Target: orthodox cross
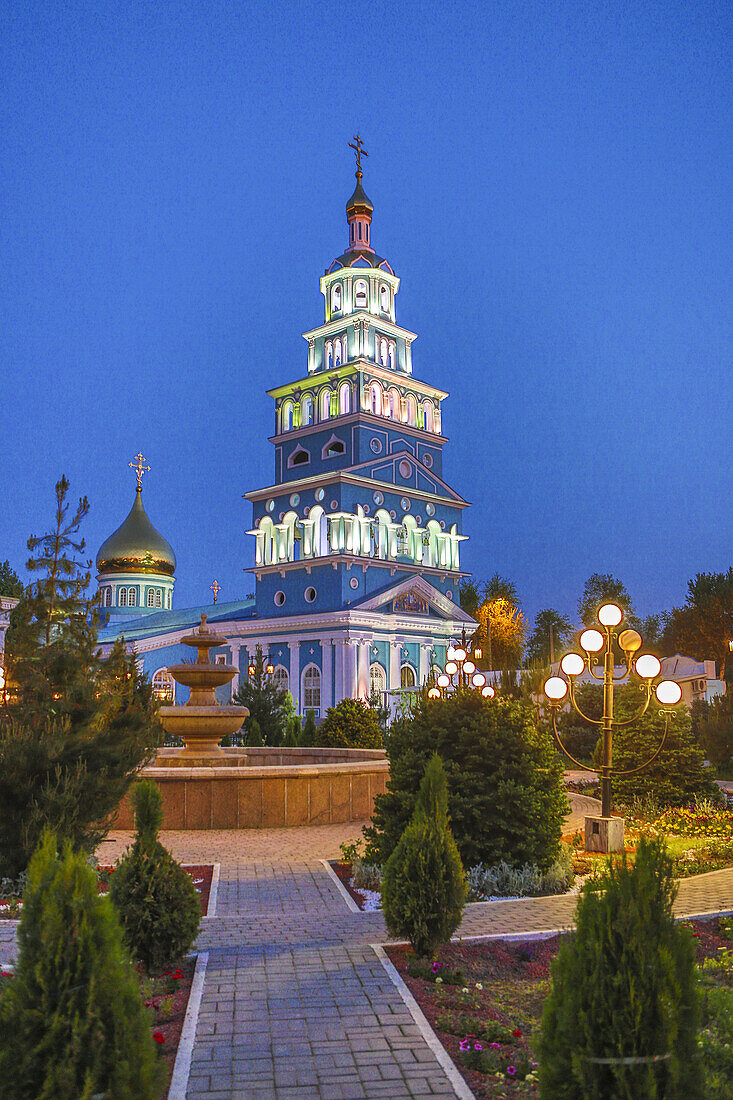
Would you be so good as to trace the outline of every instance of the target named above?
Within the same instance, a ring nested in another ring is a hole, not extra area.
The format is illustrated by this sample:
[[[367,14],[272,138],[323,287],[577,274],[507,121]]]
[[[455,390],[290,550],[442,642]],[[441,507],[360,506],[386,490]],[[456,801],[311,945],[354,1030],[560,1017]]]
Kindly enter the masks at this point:
[[[357,173],[360,174],[362,173],[361,159],[362,155],[367,157],[369,154],[363,147],[362,139],[360,137],[358,131],[354,138],[354,142],[348,143],[350,148],[354,149],[357,163]]]
[[[214,600],[213,601],[216,605],[219,591],[221,591],[221,587],[216,579],[210,587],[213,592],[214,596]]]
[[[146,461],[140,452],[135,457],[137,462],[131,462],[127,464],[136,471],[137,485],[138,490],[141,490],[142,484],[142,477],[144,472],[149,472],[151,468],[142,464]]]

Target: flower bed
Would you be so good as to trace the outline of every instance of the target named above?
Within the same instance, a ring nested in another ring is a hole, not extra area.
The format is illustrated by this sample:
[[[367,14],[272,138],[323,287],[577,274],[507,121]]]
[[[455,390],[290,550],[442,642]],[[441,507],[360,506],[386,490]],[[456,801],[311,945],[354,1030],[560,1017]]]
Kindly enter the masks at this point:
[[[518,1097],[539,1097],[537,1054],[542,1007],[550,987],[550,965],[559,948],[559,935],[545,940],[519,944],[499,942],[461,942],[441,947],[435,962],[417,961],[408,946],[387,946],[386,951],[444,1046],[478,1100]],[[726,1090],[733,1075],[733,993],[733,921],[723,918],[719,920],[686,922],[694,938],[706,1006],[700,1040],[704,1051],[707,1097],[713,1100],[731,1095]]]
[[[186,865],[183,869],[192,877],[195,887],[200,898],[202,915],[206,915],[213,876],[213,865]],[[22,897],[14,895],[0,899],[0,920],[19,919],[23,904]],[[110,879],[114,872],[114,866],[106,865],[101,865],[97,868],[98,874],[98,884],[100,894],[106,894],[109,889]]]
[[[155,976],[145,976],[140,967],[135,967],[142,999],[150,1012],[152,1036],[167,1067],[167,1075],[165,1087],[161,1094],[161,1099],[167,1096],[172,1075],[194,974],[196,958],[188,956],[178,967]],[[5,988],[13,979],[13,967],[4,964],[0,969],[0,999]]]

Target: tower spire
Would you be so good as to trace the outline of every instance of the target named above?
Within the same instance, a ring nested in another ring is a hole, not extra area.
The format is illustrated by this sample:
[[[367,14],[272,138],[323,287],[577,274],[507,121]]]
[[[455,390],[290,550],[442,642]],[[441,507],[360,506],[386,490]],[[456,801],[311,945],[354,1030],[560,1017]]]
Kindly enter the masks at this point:
[[[356,186],[353,193],[346,206],[347,220],[349,227],[349,252],[360,251],[374,252],[370,242],[370,229],[373,206],[363,189],[362,184],[363,173],[362,168],[362,158],[369,155],[364,146],[358,131],[353,141],[348,143],[350,148],[354,149],[356,160]]]

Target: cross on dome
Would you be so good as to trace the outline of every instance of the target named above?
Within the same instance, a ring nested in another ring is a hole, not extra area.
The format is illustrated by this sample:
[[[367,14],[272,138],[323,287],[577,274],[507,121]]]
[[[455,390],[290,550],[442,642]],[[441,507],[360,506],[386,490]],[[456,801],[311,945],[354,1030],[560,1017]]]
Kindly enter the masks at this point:
[[[129,462],[128,465],[135,470],[137,479],[137,490],[141,492],[142,484],[142,477],[145,472],[150,472],[151,468],[149,465],[143,465],[145,460],[140,451],[135,457],[136,461],[134,462]]]

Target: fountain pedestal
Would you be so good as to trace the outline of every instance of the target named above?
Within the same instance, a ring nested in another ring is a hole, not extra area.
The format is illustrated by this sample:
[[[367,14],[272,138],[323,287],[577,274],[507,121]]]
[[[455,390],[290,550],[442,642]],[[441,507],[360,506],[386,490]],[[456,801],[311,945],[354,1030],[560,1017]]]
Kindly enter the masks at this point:
[[[186,746],[177,752],[177,757],[224,756],[218,742],[224,737],[237,731],[249,712],[246,707],[220,704],[215,697],[215,689],[230,682],[239,670],[233,665],[212,663],[209,659],[209,649],[227,644],[228,639],[208,628],[206,615],[202,614],[200,627],[181,639],[184,644],[198,650],[197,661],[169,666],[168,670],[175,681],[190,689],[190,699],[182,706],[164,706],[159,709],[160,720],[166,732],[180,737]]]

